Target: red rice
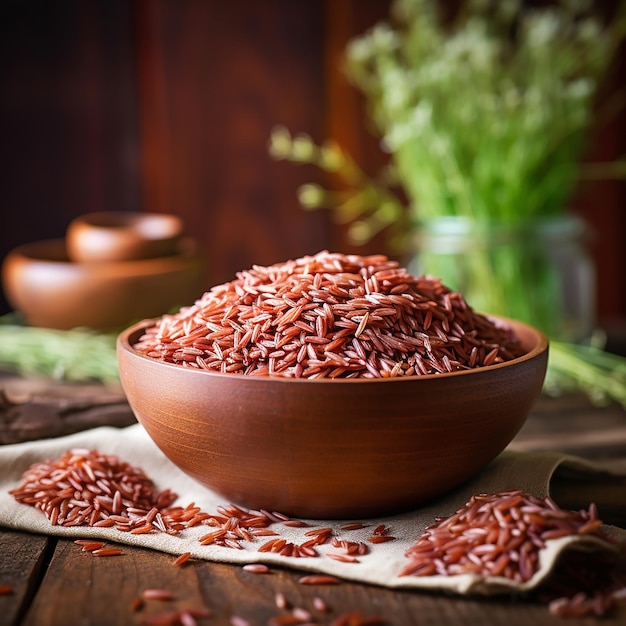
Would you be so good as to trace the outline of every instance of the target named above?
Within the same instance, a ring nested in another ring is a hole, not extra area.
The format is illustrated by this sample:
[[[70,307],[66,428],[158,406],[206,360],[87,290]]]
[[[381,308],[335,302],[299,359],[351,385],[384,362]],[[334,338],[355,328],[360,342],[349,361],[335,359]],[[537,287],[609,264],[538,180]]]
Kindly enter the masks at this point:
[[[360,561],[354,556],[342,553],[328,552],[325,554],[330,558],[337,561],[347,563],[359,563]]]
[[[485,366],[509,360],[522,353],[510,330],[473,311],[460,294],[449,289],[438,278],[413,276],[383,255],[365,256],[335,254],[325,252],[265,267],[260,265],[238,273],[235,280],[212,288],[191,306],[183,308],[175,315],[165,315],[142,335],[134,348],[144,355],[181,366],[226,373],[303,378],[379,378],[433,374]]]
[[[307,575],[302,577],[298,580],[299,584],[308,585],[340,584],[341,581],[337,578],[333,576],[329,575]]]
[[[451,576],[468,573],[488,577],[504,577],[520,583],[530,580],[539,569],[539,554],[549,540],[567,536],[592,535],[608,544],[614,545],[602,532],[595,505],[591,504],[588,510],[568,511],[559,508],[549,497],[539,498],[517,491],[504,491],[494,494],[473,496],[466,505],[449,517],[441,519],[427,528],[421,537],[406,552],[409,561],[400,572],[400,576]],[[570,548],[561,556],[547,581],[542,582],[535,595],[547,602],[551,613],[562,616],[605,615],[612,609],[619,594],[626,592],[626,565],[616,557],[612,562],[606,554],[589,556]],[[600,565],[596,561],[603,558],[606,562]]]
[[[313,599],[313,605],[315,609],[319,612],[324,612],[328,611],[328,606],[322,597],[316,596]]]
[[[82,546],[82,551],[86,552],[90,552],[104,547],[105,543],[101,541],[87,540],[80,540],[80,539],[73,542],[76,544]]]
[[[539,552],[549,539],[570,535],[592,534],[602,538],[598,531],[597,512],[593,504],[588,511],[571,512],[562,510],[549,498],[538,498],[519,491],[504,491],[494,494],[473,496],[467,504],[450,517],[439,520],[428,528],[406,553],[409,562],[402,570],[400,575],[422,576],[435,574],[447,576],[468,573],[490,576],[503,576],[519,582],[529,581],[538,570]]]
[[[364,523],[360,522],[351,522],[344,524],[339,528],[344,531],[356,530],[364,528],[366,526]]]
[[[242,569],[245,571],[256,574],[265,574],[270,571],[268,566],[264,564],[260,563],[251,563],[243,566]]]
[[[280,609],[286,609],[288,606],[288,602],[285,596],[282,592],[277,592],[274,597],[276,607]]]
[[[190,558],[192,553],[188,552],[184,552],[175,559],[173,563],[173,566],[178,567],[182,565],[187,562]]]
[[[134,467],[113,455],[105,455],[93,450],[71,449],[56,460],[49,460],[34,464],[23,475],[21,485],[9,492],[18,502],[32,506],[42,511],[53,525],[75,526],[113,527],[122,532],[137,534],[160,532],[176,535],[186,528],[202,524],[215,528],[198,540],[203,545],[213,544],[234,548],[241,548],[240,541],[246,540],[251,542],[268,531],[268,525],[289,520],[287,516],[275,512],[249,511],[235,505],[220,506],[214,515],[203,512],[192,503],[185,507],[171,506],[178,496],[170,490],[159,491],[140,468]],[[107,548],[89,542],[96,556],[112,555],[114,548]],[[179,564],[189,557],[181,555]],[[297,556],[313,556],[304,553]]]
[[[132,466],[113,455],[105,455],[93,450],[71,449],[53,462],[49,460],[32,465],[23,475],[23,484],[9,492],[18,502],[30,505],[42,511],[53,525],[70,526],[113,526],[122,531],[132,532],[139,528],[144,533],[150,524],[154,529],[176,534],[182,529],[179,522],[179,510],[168,508],[177,496],[169,490],[159,492],[141,469]],[[151,513],[154,509],[159,512],[155,515]]]
[[[307,526],[278,512],[247,510],[234,504],[219,506],[214,514],[204,513],[192,503],[183,508],[171,506],[177,496],[169,490],[159,492],[143,471],[111,455],[83,449],[71,449],[55,461],[46,461],[32,465],[23,475],[23,484],[10,492],[17,501],[39,508],[53,524],[69,526],[113,526],[124,532],[146,532],[150,524],[155,531],[177,534],[183,529],[200,524],[213,528],[199,539],[201,543],[242,549],[241,540],[253,542],[268,534],[275,535],[256,550],[294,557],[317,557],[316,545],[329,544],[336,550],[327,553],[327,557],[346,562],[358,562],[357,556],[367,554],[370,549],[365,542],[341,539],[335,536],[331,527],[312,528],[302,534],[309,539],[298,545],[283,539],[268,526],[276,524],[303,528]],[[405,554],[409,560],[399,575],[427,576],[472,573],[484,576],[503,576],[518,582],[529,581],[537,571],[540,553],[547,541],[565,536],[593,535],[608,542],[602,531],[595,504],[577,512],[561,510],[550,498],[536,498],[518,490],[473,496],[467,504],[450,517],[436,520]],[[562,616],[604,615],[612,609],[618,597],[626,596],[626,566],[622,560],[606,564],[591,563],[587,554],[582,561],[574,550],[568,550],[557,563],[549,579],[536,590],[535,596],[548,605],[551,613]],[[79,539],[74,542],[95,556],[121,555],[122,550],[91,539]],[[332,575],[312,574],[299,578],[300,585],[338,584],[340,580]],[[388,527],[381,523],[366,541],[373,543],[393,540]],[[181,623],[184,615],[178,611],[169,617],[162,615],[146,618],[145,623]],[[166,590],[145,590],[143,598],[170,599],[172,594]],[[204,614],[188,611],[184,617],[187,626]],[[349,522],[340,527],[346,531],[366,527],[360,522]],[[252,564],[244,566],[245,571],[267,571],[267,565]],[[287,603],[285,597],[278,593],[275,598],[278,608]],[[191,556],[187,551],[173,562],[180,565]],[[13,593],[9,585],[0,585],[0,594]]]
[[[151,589],[146,589],[142,591],[142,597],[147,600],[173,600],[173,595],[171,591],[166,589],[159,589],[153,588]]]
[[[122,550],[119,548],[111,547],[107,548],[106,547],[102,548],[94,549],[92,552],[93,556],[102,557],[117,556],[122,554]]]

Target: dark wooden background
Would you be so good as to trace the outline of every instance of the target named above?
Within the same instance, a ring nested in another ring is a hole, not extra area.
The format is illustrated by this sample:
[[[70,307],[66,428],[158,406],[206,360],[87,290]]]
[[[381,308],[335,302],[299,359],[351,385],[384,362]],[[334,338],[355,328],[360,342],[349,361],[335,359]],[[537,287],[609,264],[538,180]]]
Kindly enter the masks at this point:
[[[1,0],[0,13],[0,261],[16,244],[63,235],[70,220],[81,213],[104,210],[139,210],[178,213],[184,218],[188,232],[199,239],[206,260],[207,286],[233,278],[234,272],[255,263],[270,263],[328,248],[354,252],[327,213],[300,211],[295,191],[302,182],[323,181],[318,170],[274,161],[268,156],[267,143],[272,126],[282,123],[294,132],[305,131],[319,141],[332,135],[372,172],[382,160],[375,140],[367,134],[359,95],[346,83],[339,67],[346,41],[388,14],[388,0],[61,0]],[[623,182],[609,182],[582,189],[571,206],[588,219],[597,234],[593,250],[600,276],[597,307],[601,320],[626,317],[626,187]],[[623,111],[611,126],[598,132],[589,155],[608,160],[626,153],[626,125]],[[624,54],[607,91],[626,85]],[[375,242],[359,251],[380,251],[381,242]],[[599,3],[611,11],[617,0]],[[9,309],[2,297],[0,311]]]

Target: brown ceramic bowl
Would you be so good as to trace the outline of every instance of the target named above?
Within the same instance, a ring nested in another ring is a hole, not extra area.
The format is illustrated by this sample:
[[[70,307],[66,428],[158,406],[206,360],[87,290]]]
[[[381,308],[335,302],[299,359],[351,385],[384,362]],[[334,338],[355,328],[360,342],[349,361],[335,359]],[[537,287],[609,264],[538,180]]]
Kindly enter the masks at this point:
[[[67,252],[70,259],[76,262],[114,262],[154,258],[170,256],[178,253],[183,229],[182,220],[175,215],[150,213],[126,212],[95,212],[78,217],[69,224],[66,235]]]
[[[153,322],[145,321],[122,332],[118,339],[118,360],[122,386],[137,418],[160,449],[185,472],[229,501],[253,508],[263,508],[305,518],[355,518],[382,515],[414,508],[443,494],[471,478],[499,454],[517,434],[542,388],[548,356],[548,340],[542,333],[520,322],[508,320],[527,352],[511,362],[455,373],[391,379],[298,380],[215,373],[162,362],[139,354],[132,347],[146,326]]]
[[[2,268],[3,286],[7,299],[14,309],[20,312],[31,325],[64,330],[80,327],[102,330],[122,328],[138,320],[156,316],[192,300],[199,293],[201,276],[201,263],[190,242],[190,250],[175,256],[135,261],[91,264],[72,263],[68,258],[63,240],[46,240],[17,247],[6,256]]]

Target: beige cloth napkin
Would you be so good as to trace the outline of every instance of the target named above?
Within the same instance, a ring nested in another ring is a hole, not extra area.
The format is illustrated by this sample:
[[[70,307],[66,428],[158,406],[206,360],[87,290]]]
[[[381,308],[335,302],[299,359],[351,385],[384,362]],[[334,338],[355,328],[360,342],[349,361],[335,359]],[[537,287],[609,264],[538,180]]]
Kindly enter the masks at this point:
[[[253,543],[244,543],[246,549],[240,550],[215,545],[201,546],[197,539],[209,530],[206,526],[185,529],[178,537],[160,533],[134,535],[107,528],[52,526],[44,514],[30,506],[17,503],[8,492],[20,484],[23,472],[33,463],[58,457],[72,447],[95,449],[102,453],[115,454],[123,460],[142,468],[160,490],[169,488],[180,496],[176,503],[184,506],[193,502],[210,514],[220,505],[229,504],[222,497],[208,490],[184,474],[163,455],[139,424],[122,429],[103,427],[54,439],[5,446],[0,448],[0,526],[35,533],[68,537],[96,538],[153,549],[176,555],[188,552],[195,558],[218,562],[278,564],[310,572],[322,573],[360,582],[398,588],[442,588],[461,593],[496,593],[514,588],[518,590],[534,588],[549,572],[557,556],[573,540],[569,537],[553,541],[542,551],[540,571],[528,583],[518,584],[499,578],[487,579],[472,575],[448,577],[398,577],[398,573],[407,562],[405,552],[437,517],[450,515],[463,506],[473,494],[495,492],[507,489],[519,489],[539,497],[550,495],[553,482],[559,473],[576,486],[577,477],[584,477],[587,484],[596,479],[602,485],[603,473],[592,465],[575,458],[549,453],[529,453],[505,451],[472,481],[436,502],[408,513],[367,521],[369,528],[347,531],[340,530],[346,520],[311,520],[309,529],[273,526],[288,542],[301,543],[305,540],[304,533],[316,527],[332,526],[337,536],[354,541],[365,540],[377,524],[385,524],[396,540],[371,546],[370,554],[359,557],[359,563],[342,563],[323,555],[332,546],[319,546],[320,558],[295,558],[255,551],[268,538],[260,538]],[[626,541],[626,530],[610,526],[609,532]],[[600,544],[592,538],[577,539],[601,548]],[[626,507],[626,489],[621,506]]]

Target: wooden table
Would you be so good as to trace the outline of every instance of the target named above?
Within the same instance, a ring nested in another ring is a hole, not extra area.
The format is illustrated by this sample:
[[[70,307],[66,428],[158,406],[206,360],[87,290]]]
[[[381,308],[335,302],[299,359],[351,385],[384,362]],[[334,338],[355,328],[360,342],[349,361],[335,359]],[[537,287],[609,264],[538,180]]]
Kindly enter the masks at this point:
[[[276,593],[283,593],[292,607],[303,607],[313,612],[315,624],[333,624],[338,616],[357,611],[363,618],[379,617],[388,625],[477,625],[538,626],[550,624],[600,624],[596,618],[561,618],[550,615],[546,606],[511,598],[487,599],[450,597],[438,594],[390,590],[346,582],[333,586],[315,587],[299,585],[300,572],[273,568],[269,574],[261,575],[246,572],[240,566],[191,561],[180,567],[172,567],[172,555],[123,546],[123,556],[112,558],[95,558],[83,552],[70,540],[25,534],[4,529],[0,533],[0,584],[10,584],[13,593],[0,596],[0,624],[7,626],[139,625],[145,616],[173,609],[210,609],[210,616],[197,620],[199,625],[232,625],[233,616],[244,617],[251,626],[279,623],[270,620],[287,613],[276,608]],[[583,397],[569,396],[559,399],[542,399],[511,446],[517,450],[540,449],[560,450],[599,462],[611,468],[626,471],[626,412],[615,406],[595,408]],[[140,611],[132,611],[131,602],[146,588],[170,589],[176,597],[171,601],[151,601]],[[602,621],[602,625],[626,624],[626,603],[622,602],[616,615]],[[312,610],[315,596],[321,597],[330,609],[325,614]]]

